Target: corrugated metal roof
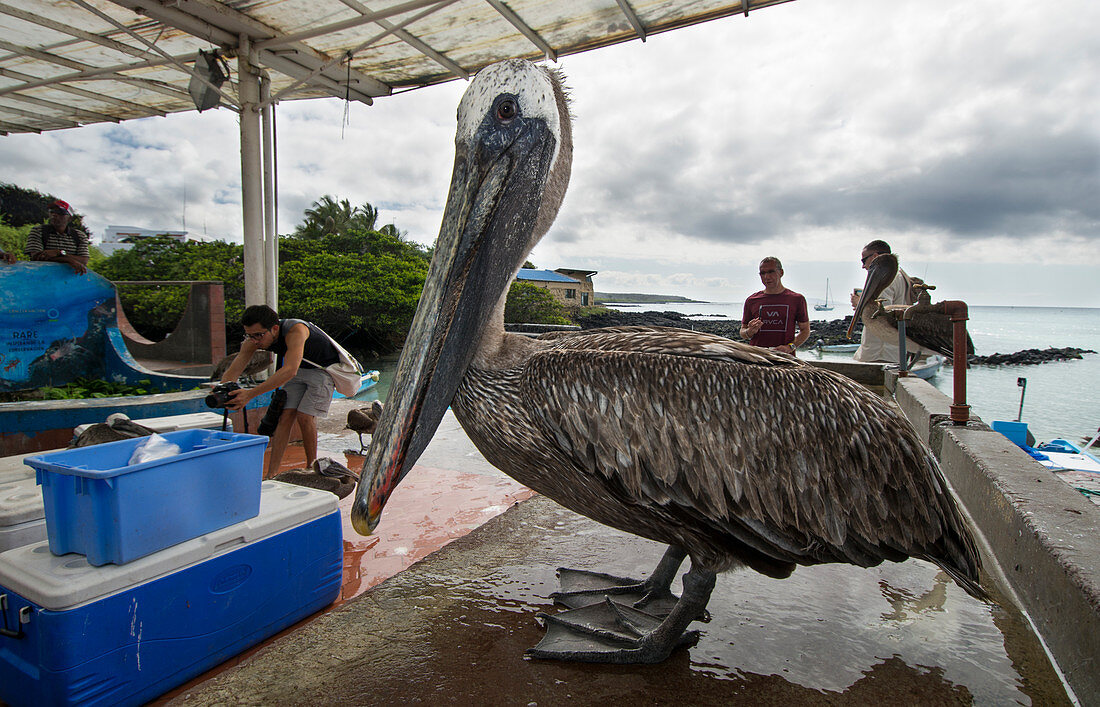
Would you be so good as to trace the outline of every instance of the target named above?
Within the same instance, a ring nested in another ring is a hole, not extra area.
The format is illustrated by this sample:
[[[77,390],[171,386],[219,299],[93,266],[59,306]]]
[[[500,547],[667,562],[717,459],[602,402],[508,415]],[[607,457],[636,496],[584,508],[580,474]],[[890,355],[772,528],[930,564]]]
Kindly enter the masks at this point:
[[[407,89],[468,77],[487,64],[510,57],[551,59],[786,2],[777,0],[401,0],[0,0],[0,133],[34,132],[194,110],[188,87],[197,50],[218,49],[224,56],[235,56],[243,45],[249,48],[251,65],[266,72],[273,101],[332,96],[365,102]],[[237,66],[231,63],[232,79],[223,88],[225,103],[237,104]]]
[[[540,270],[525,268],[519,270],[516,280],[554,282],[580,284],[577,280],[550,270]]]

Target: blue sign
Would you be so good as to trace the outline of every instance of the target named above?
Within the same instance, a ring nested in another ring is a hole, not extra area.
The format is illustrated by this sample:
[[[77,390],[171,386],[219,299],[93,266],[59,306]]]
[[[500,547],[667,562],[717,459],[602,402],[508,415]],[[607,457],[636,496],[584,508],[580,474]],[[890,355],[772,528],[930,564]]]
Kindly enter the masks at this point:
[[[67,264],[22,261],[12,265],[0,265],[0,392],[64,385],[79,377],[104,377],[108,328],[116,326],[115,295],[113,284],[91,271],[84,275],[76,275]]]

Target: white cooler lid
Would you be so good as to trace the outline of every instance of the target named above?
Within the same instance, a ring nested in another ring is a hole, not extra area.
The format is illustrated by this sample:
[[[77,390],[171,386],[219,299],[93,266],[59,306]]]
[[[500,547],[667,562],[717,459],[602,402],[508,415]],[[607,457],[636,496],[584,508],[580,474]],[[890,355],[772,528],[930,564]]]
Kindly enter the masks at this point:
[[[45,541],[9,550],[0,554],[0,586],[17,593],[45,609],[56,610],[70,609],[171,573],[337,511],[337,497],[329,492],[269,480],[262,483],[259,516],[204,535],[121,565],[92,566],[80,554],[53,555]]]
[[[32,474],[22,479],[6,483],[0,482],[0,528],[35,520],[44,519],[44,504],[42,490],[36,485],[34,471],[28,467]]]
[[[61,451],[59,450],[47,450],[0,458],[0,485],[4,485],[10,483],[23,480],[30,478],[33,484],[35,477],[35,469],[25,464],[24,459],[33,456],[39,456],[50,451]]]

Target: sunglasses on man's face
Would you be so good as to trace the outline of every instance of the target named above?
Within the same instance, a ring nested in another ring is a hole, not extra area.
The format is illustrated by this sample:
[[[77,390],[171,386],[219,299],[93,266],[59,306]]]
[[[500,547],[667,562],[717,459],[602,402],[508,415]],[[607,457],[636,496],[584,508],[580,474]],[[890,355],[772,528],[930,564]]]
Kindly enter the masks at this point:
[[[256,333],[247,333],[246,331],[245,337],[253,341],[258,341],[262,340],[265,335],[271,331],[266,329],[265,331]]]

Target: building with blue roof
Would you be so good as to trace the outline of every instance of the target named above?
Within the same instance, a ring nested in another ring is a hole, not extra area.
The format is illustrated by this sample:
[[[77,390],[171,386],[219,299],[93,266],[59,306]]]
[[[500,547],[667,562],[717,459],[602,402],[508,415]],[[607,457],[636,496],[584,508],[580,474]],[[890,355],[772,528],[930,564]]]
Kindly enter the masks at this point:
[[[561,268],[554,270],[545,270],[525,268],[520,270],[515,280],[542,287],[550,291],[563,306],[573,308],[592,305],[594,300],[594,288],[591,277],[599,271],[595,271]]]

